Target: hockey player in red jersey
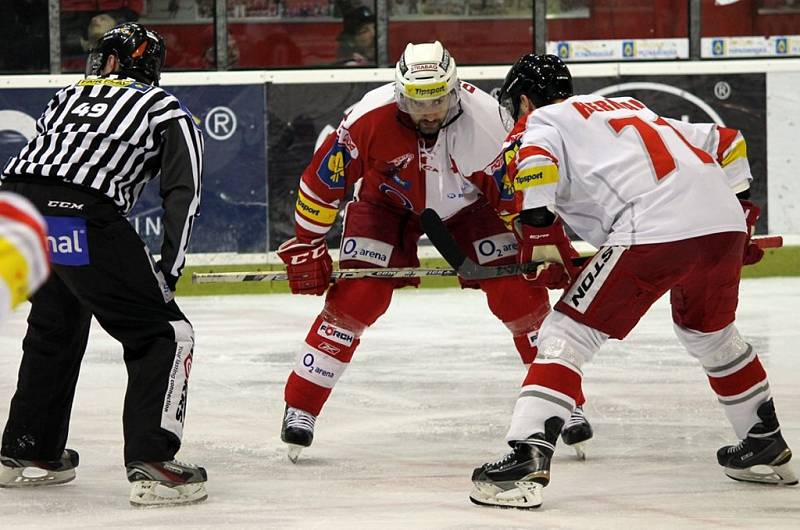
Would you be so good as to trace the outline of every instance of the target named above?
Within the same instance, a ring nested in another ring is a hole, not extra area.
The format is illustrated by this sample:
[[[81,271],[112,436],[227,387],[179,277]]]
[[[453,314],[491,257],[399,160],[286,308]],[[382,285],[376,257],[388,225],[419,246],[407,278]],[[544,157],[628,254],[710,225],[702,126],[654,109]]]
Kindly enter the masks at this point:
[[[46,240],[47,230],[45,221],[33,205],[25,198],[17,194],[3,191],[0,195],[0,325],[11,311],[26,299],[48,278],[50,270]]]
[[[286,408],[280,438],[289,445],[289,458],[295,462],[301,449],[312,443],[315,421],[335,384],[348,366],[364,331],[388,309],[394,288],[419,285],[419,279],[358,279],[339,281],[330,287],[331,261],[325,239],[350,188],[355,188],[353,200],[346,205],[339,260],[343,268],[388,267],[418,267],[417,243],[422,233],[418,214],[426,208],[434,208],[479,263],[510,264],[516,260],[516,239],[497,215],[512,197],[506,180],[504,159],[498,155],[505,132],[494,99],[476,87],[458,80],[455,61],[439,42],[408,45],[396,66],[396,81],[369,92],[344,117],[337,130],[325,139],[301,177],[295,212],[296,236],[282,244],[277,253],[286,264],[292,293],[326,295],[324,308],[310,328],[285,387]],[[539,325],[550,309],[546,290],[518,276],[463,284],[484,290],[490,310],[505,324],[524,363],[530,365],[536,354],[534,343]],[[565,441],[575,443],[591,438],[591,428],[581,414],[565,434]]]
[[[520,147],[508,165],[516,192],[514,211],[519,211],[520,261],[548,261],[550,274],[556,271],[571,279],[571,285],[542,324],[538,339],[538,353],[522,386],[506,438],[513,451],[497,462],[485,464],[473,471],[471,500],[477,504],[532,509],[542,504],[541,490],[550,480],[550,463],[559,432],[581,396],[582,368],[609,338],[623,339],[656,300],[669,291],[675,332],[687,351],[699,361],[740,442],[717,450],[717,459],[729,477],[744,481],[790,485],[798,482],[789,464],[792,455],[780,432],[766,373],[755,350],[739,334],[734,324],[741,265],[758,261],[763,253],[749,240],[759,209],[747,199],[751,176],[743,138],[738,131],[709,124],[691,124],[658,116],[636,99],[573,95],[570,71],[559,58],[551,55],[525,55],[511,68],[500,94],[501,104],[521,125]],[[582,270],[573,269],[569,261],[569,245],[561,225],[562,219],[581,237],[600,249]]]

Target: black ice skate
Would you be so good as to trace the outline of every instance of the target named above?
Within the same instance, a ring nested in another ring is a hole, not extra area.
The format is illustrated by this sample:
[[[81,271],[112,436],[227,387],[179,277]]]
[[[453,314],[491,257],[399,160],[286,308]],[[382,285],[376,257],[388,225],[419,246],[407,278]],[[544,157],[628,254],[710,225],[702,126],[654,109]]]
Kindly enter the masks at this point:
[[[753,426],[748,433],[747,437],[734,446],[724,446],[717,451],[718,463],[724,467],[726,475],[735,480],[751,482],[784,485],[798,485],[798,480],[789,463],[792,454],[781,434],[772,399],[759,405],[757,414],[761,421]]]
[[[73,480],[76,475],[75,470],[79,462],[79,457],[76,451],[69,449],[65,449],[60,459],[52,461],[19,459],[0,455],[0,487],[24,487],[62,484]]]
[[[561,433],[561,438],[565,445],[572,446],[580,460],[586,460],[585,448],[584,443],[593,437],[593,430],[585,416],[583,411],[582,406],[578,406],[573,411],[570,417],[565,424]]]
[[[524,509],[538,508],[542,503],[542,488],[548,485],[550,478],[550,463],[558,436],[564,423],[559,417],[552,417],[545,422],[545,433],[536,433],[525,440],[510,443],[513,451],[497,462],[485,464],[473,471],[472,479],[474,487],[469,500],[478,505]]]
[[[288,458],[294,463],[296,463],[303,448],[310,446],[313,440],[314,428],[316,417],[308,412],[286,405],[281,432],[281,440],[288,445]]]
[[[204,468],[174,460],[163,462],[132,462],[126,465],[128,481],[132,483],[130,498],[130,503],[134,506],[141,507],[189,504],[204,501],[207,497],[206,485],[207,473]]]

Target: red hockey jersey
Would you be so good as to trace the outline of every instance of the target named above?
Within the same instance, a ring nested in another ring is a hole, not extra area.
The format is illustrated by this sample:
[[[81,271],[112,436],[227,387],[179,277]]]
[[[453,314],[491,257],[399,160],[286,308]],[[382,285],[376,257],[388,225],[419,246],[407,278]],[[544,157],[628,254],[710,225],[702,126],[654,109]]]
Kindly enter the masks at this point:
[[[301,178],[295,212],[296,234],[302,240],[317,239],[324,236],[335,221],[342,201],[351,187],[355,186],[354,200],[371,201],[392,208],[404,208],[418,213],[427,208],[433,208],[444,220],[473,203],[483,194],[501,214],[510,208],[513,192],[506,175],[502,146],[506,134],[495,98],[470,84],[462,83],[460,89],[461,114],[440,131],[435,143],[419,137],[408,116],[399,112],[394,99],[394,84],[390,83],[368,93],[347,113],[336,131],[330,134],[317,150]]]

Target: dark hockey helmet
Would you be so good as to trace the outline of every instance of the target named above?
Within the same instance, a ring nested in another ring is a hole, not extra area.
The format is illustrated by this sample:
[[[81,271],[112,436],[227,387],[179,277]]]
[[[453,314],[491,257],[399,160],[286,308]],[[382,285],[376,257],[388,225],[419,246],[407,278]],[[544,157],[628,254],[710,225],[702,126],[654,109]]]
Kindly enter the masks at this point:
[[[147,29],[139,23],[123,23],[111,29],[102,36],[89,54],[87,61],[86,75],[100,75],[109,56],[114,55],[119,59],[119,72],[139,81],[158,86],[162,68],[165,62],[166,54],[166,47],[164,39],[157,32]]]
[[[571,75],[567,66],[559,57],[547,54],[543,55],[527,54],[519,58],[509,71],[499,94],[498,99],[502,108],[510,114],[514,122],[518,117],[520,106],[520,96],[524,94],[529,97],[536,107],[541,107],[551,103],[555,100],[569,97],[573,95],[573,88]]]

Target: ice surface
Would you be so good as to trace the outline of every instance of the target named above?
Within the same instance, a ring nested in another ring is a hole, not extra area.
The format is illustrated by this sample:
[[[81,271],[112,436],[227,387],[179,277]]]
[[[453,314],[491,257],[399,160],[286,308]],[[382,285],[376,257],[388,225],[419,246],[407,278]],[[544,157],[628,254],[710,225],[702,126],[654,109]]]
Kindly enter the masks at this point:
[[[569,449],[559,445],[542,509],[528,512],[475,507],[468,502],[471,469],[506,452],[503,437],[524,371],[505,329],[488,311],[481,291],[444,290],[399,290],[387,314],[363,336],[362,345],[318,421],[315,440],[296,466],[289,462],[279,438],[284,384],[299,346],[322,303],[321,298],[284,295],[187,298],[178,301],[195,326],[196,344],[183,449],[178,457],[209,468],[208,502],[180,508],[134,509],[127,504],[128,487],[122,463],[121,410],[126,379],[119,346],[94,324],[75,400],[69,446],[81,452],[77,480],[64,486],[27,490],[0,490],[0,528],[214,527],[287,528],[727,528],[800,528],[800,489],[742,484],[726,478],[714,460],[717,447],[735,440],[698,364],[684,353],[673,336],[667,300],[661,299],[625,342],[610,341],[585,370],[586,411],[596,430],[586,462],[577,461]],[[765,279],[744,281],[738,324],[743,335],[755,346],[767,371],[788,444],[800,449],[800,279]],[[15,385],[27,310],[23,308],[4,324],[0,338],[0,421],[4,424]]]

